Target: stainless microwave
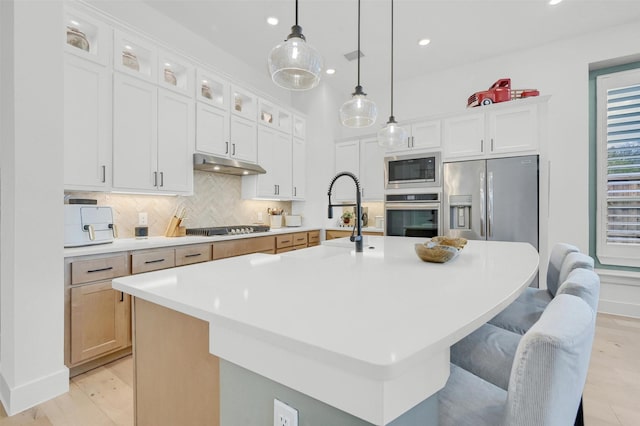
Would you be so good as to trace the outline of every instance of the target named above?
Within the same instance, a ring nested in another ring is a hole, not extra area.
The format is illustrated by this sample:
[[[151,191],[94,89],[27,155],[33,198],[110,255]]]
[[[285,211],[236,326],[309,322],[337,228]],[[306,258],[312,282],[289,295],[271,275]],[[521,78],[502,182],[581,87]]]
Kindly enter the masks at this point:
[[[441,160],[439,151],[430,153],[397,155],[385,157],[384,161],[385,173],[385,189],[419,188],[430,187],[440,187],[440,172]]]

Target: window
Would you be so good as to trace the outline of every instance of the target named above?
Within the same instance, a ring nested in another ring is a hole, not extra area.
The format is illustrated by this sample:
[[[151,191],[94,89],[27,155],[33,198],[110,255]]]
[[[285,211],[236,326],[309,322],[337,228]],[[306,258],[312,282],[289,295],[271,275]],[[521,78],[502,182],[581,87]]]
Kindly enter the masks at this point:
[[[640,266],[640,70],[634,70],[601,75],[596,78],[597,92],[597,233],[596,249],[599,260],[602,264],[628,266]]]

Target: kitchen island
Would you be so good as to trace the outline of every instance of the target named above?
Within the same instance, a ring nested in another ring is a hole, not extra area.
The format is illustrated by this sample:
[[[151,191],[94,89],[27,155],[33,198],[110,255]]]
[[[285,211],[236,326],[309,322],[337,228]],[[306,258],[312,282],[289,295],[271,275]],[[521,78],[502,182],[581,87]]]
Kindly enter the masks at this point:
[[[411,425],[416,420],[437,422],[437,405],[432,396],[445,385],[449,372],[449,347],[511,303],[537,275],[538,255],[533,247],[524,243],[470,241],[458,256],[446,264],[423,263],[414,253],[414,244],[425,239],[367,236],[363,253],[356,253],[348,239],[338,239],[310,249],[278,255],[257,254],[115,279],[112,287],[134,296],[134,363],[136,370],[136,417],[139,424],[147,424],[144,411],[166,406],[167,414],[181,408],[166,392],[150,403],[142,388],[152,392],[161,386],[163,375],[178,377],[183,366],[187,377],[210,377],[203,386],[214,394],[209,400],[200,398],[202,407],[189,408],[207,410],[223,424],[263,425],[272,422],[268,417],[254,418],[251,413],[268,410],[278,396],[295,407],[304,395],[304,411],[299,405],[301,419],[317,416],[318,421],[305,423],[322,425],[322,417],[338,416],[340,424]],[[203,359],[182,361],[185,365],[162,365],[165,351],[174,353],[165,362],[203,351]],[[184,397],[186,390],[178,387],[170,391],[175,398]],[[248,394],[260,399],[243,406],[241,400]],[[210,375],[198,374],[195,364],[211,371]],[[262,395],[253,395],[256,388],[267,389]],[[198,328],[191,342],[182,341]],[[147,377],[154,385],[143,383]]]

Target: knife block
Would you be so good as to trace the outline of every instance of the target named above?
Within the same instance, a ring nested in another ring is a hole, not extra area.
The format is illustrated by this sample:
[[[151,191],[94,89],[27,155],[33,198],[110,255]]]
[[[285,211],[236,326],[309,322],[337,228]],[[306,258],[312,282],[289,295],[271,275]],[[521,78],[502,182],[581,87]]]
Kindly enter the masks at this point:
[[[175,216],[173,216],[170,221],[165,232],[165,237],[177,237],[186,235],[186,228],[180,226],[182,219]]]

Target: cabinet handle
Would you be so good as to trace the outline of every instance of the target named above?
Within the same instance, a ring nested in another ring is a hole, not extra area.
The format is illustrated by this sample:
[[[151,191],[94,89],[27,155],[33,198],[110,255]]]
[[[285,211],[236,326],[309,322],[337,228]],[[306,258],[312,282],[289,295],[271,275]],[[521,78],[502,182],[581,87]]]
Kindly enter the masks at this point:
[[[229,152],[229,142],[225,142],[226,146],[225,150],[225,154],[228,154]]]
[[[407,137],[407,147],[410,148],[411,148],[411,137]]]
[[[123,302],[124,300],[124,294],[121,290],[120,294],[121,292],[120,297],[120,302]]]
[[[163,187],[164,185],[164,173],[162,172],[160,172],[160,187]]]
[[[274,184],[274,195],[277,195],[277,186],[278,185]]]
[[[203,254],[201,253],[196,253],[192,254],[189,254],[185,255],[185,258],[189,258],[201,256]]]
[[[87,273],[92,273],[108,271],[113,269],[113,267],[106,267],[104,268],[95,269],[91,270],[87,270]]]
[[[494,150],[494,140],[495,139],[491,138],[491,152],[495,151]]]
[[[297,187],[294,186],[294,196],[297,196]]]
[[[236,155],[236,145],[234,142],[232,145],[232,155]]]
[[[104,165],[101,166],[102,170],[102,183],[106,183],[106,166]]]
[[[291,240],[282,240],[282,243],[287,243],[291,242]]]
[[[483,152],[484,148],[483,143],[483,139],[481,139],[481,152]]]
[[[275,185],[277,186],[277,193],[279,196],[279,185]]]
[[[157,263],[165,261],[165,259],[163,258],[161,259],[152,260],[148,261],[145,261],[145,264],[150,264]]]
[[[412,148],[415,147],[415,139],[412,135],[411,137],[411,146]]]
[[[157,187],[158,180],[157,177],[157,173],[156,171],[152,172],[154,173],[154,182],[153,186],[156,187]]]

